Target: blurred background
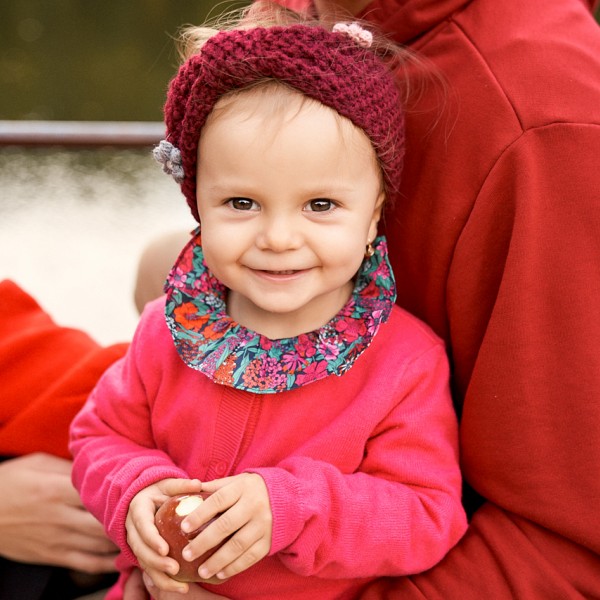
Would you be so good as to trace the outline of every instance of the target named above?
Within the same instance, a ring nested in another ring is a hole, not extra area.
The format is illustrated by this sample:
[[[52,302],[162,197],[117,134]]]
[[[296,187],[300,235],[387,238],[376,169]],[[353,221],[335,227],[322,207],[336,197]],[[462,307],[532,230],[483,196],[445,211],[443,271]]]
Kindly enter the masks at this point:
[[[178,58],[174,40],[181,25],[202,23],[208,18],[247,5],[249,1],[183,0],[0,0],[0,138],[12,124],[34,125],[38,122],[139,122],[149,130],[151,140],[120,147],[105,145],[0,145],[0,279],[11,278],[33,295],[60,324],[83,328],[103,344],[130,339],[138,318],[132,300],[136,265],[144,245],[159,233],[180,229],[191,230],[195,224],[176,185],[153,161],[149,151],[162,134],[162,108],[168,83],[177,70]]]
[[[151,158],[152,142],[116,147],[109,145],[0,145],[0,279],[10,278],[35,297],[59,324],[85,329],[98,341],[106,344],[130,339],[138,317],[132,300],[137,262],[146,243],[163,232],[192,229],[195,225],[178,187]],[[167,86],[177,69],[179,59],[174,41],[182,24],[200,24],[211,17],[249,3],[211,0],[0,0],[0,135],[14,125],[32,125],[35,130],[39,121],[62,122],[140,122],[162,138],[162,110]]]
[[[178,58],[174,41],[181,26],[187,24],[202,24],[207,18],[249,4],[243,1],[189,0],[0,0],[0,119],[146,121],[160,121],[167,83],[177,70]]]

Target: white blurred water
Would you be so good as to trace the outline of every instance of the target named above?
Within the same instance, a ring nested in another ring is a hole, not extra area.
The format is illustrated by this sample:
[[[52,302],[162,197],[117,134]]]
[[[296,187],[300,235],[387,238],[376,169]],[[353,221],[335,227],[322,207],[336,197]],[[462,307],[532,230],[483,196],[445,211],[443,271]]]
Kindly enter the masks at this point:
[[[133,301],[136,266],[144,246],[157,235],[174,230],[191,230],[195,223],[175,182],[161,171],[147,150],[50,150],[5,148],[0,150],[0,279],[12,279],[35,298],[59,324],[84,329],[102,344],[130,340],[138,318]]]

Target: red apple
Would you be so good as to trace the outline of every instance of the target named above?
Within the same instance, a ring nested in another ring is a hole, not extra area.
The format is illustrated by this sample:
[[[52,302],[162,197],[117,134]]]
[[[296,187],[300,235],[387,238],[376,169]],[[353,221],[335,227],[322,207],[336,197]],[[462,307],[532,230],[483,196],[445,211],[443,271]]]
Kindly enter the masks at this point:
[[[185,533],[181,530],[181,521],[201,504],[209,495],[204,492],[199,494],[179,495],[169,498],[158,510],[155,515],[155,524],[160,534],[167,542],[169,546],[169,551],[168,555],[176,560],[180,566],[179,572],[172,578],[184,582],[191,582],[202,581],[198,573],[199,566],[209,558],[224,542],[207,551],[203,555],[191,562],[184,559],[181,554],[184,547],[219,516],[213,518],[193,532]]]

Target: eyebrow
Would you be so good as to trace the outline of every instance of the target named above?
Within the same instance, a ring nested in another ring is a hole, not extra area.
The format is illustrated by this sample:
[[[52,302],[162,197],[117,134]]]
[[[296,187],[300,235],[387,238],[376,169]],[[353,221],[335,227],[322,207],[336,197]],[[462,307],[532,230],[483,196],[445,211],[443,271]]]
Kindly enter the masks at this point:
[[[308,196],[316,198],[339,194],[353,191],[354,187],[342,181],[337,185],[321,185],[307,186],[299,190],[302,195]],[[233,190],[240,190],[240,195],[253,195],[257,193],[247,183],[232,181],[230,183],[220,184],[216,183],[210,185],[205,188],[208,192],[219,193],[227,192],[229,193]],[[242,190],[247,190],[243,194]]]

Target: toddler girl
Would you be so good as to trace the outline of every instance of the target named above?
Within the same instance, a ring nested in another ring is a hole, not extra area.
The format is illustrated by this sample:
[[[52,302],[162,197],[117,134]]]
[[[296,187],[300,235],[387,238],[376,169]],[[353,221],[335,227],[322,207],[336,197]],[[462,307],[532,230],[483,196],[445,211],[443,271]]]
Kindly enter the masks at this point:
[[[415,573],[432,567],[466,531],[457,454],[457,425],[448,388],[448,368],[444,347],[426,326],[394,304],[395,288],[383,238],[376,236],[384,202],[402,201],[395,196],[403,158],[403,117],[393,76],[377,56],[370,34],[356,24],[337,24],[331,32],[313,24],[251,26],[246,20],[241,28],[215,33],[185,62],[171,84],[165,109],[167,136],[155,153],[178,182],[200,226],[175,263],[166,285],[166,297],[147,305],[127,356],[107,372],[72,425],[73,478],[83,500],[121,549],[121,579],[108,598],[119,598],[130,569],[140,565],[160,589],[191,594],[198,584],[231,598],[352,598],[373,577]],[[171,578],[179,569],[154,525],[154,512],[171,495],[202,490],[213,494],[183,521],[182,529],[192,531],[216,515],[221,515],[189,544],[185,556],[190,561],[227,539],[224,545],[198,568],[202,584],[181,583]]]

